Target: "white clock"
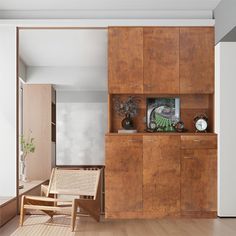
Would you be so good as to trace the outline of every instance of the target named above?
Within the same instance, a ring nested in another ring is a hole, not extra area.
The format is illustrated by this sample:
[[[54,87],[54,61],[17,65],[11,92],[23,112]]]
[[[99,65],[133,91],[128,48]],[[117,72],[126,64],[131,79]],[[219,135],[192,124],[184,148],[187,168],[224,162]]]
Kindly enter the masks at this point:
[[[195,124],[196,132],[206,132],[208,125],[208,119],[206,115],[203,114],[196,116],[194,119]]]

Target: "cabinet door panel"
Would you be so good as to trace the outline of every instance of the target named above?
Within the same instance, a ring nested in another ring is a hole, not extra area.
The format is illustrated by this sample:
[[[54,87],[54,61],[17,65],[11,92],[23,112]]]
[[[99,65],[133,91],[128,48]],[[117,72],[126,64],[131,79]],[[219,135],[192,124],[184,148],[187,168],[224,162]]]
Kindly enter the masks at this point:
[[[105,181],[105,186],[106,191],[105,196],[106,212],[133,212],[142,211],[142,137],[122,136],[106,136],[106,158]]]
[[[109,63],[109,93],[143,93],[143,28],[124,28],[126,27],[118,28],[113,27],[108,29],[109,35],[109,53],[108,57]]]
[[[145,28],[144,31],[144,93],[154,93],[175,94],[179,93],[179,28],[158,27],[152,28]]]
[[[169,215],[179,215],[180,211],[180,136],[144,136],[143,139],[143,208],[144,212],[155,212],[156,216],[158,217]]]
[[[217,190],[216,192],[217,184],[217,149],[188,149],[182,150],[181,163],[181,210],[184,212],[191,211],[193,212],[216,211],[217,201]]]
[[[180,28],[180,93],[199,93],[205,94],[214,92],[214,28],[210,27],[199,27],[195,28],[188,27],[184,28]]]

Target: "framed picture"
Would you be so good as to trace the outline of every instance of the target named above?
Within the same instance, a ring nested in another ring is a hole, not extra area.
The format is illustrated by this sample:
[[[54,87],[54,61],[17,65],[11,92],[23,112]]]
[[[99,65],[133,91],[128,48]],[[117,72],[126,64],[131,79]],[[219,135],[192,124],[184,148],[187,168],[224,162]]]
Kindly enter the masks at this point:
[[[178,98],[171,98],[162,97],[158,98],[147,98],[147,128],[153,130],[167,132],[175,131],[173,124],[174,124],[180,120],[180,99]]]

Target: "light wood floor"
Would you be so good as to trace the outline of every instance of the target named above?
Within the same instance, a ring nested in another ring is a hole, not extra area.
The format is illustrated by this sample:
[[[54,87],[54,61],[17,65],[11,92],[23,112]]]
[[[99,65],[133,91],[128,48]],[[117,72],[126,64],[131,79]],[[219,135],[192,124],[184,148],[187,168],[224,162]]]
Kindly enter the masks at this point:
[[[2,228],[0,230],[0,236],[7,236],[11,235],[16,236],[48,236],[52,235],[59,236],[67,236],[71,235],[78,236],[111,236],[170,236],[236,236],[236,218],[213,219],[172,219],[150,220],[102,220],[99,224],[89,217],[82,217],[77,220],[76,232],[72,233],[70,230],[70,218],[63,216],[56,216],[51,222],[49,217],[40,215],[35,215],[27,218],[23,227],[17,229],[19,217],[16,217]]]

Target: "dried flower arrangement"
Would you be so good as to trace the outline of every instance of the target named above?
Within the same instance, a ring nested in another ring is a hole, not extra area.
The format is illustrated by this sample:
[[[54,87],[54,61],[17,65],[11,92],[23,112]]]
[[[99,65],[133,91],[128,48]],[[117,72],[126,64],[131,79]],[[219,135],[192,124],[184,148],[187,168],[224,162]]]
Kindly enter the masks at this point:
[[[138,110],[138,105],[140,101],[140,99],[136,97],[132,96],[129,96],[126,101],[121,101],[120,97],[116,97],[113,99],[114,103],[114,109],[117,114],[122,117],[124,117],[128,116],[133,117],[137,116],[139,109]]]
[[[138,107],[140,100],[138,97],[130,96],[126,99],[128,100],[123,101],[119,98],[121,97],[116,97],[113,99],[114,103],[114,109],[117,114],[122,117],[124,117],[124,118],[121,123],[122,127],[127,130],[132,129],[134,128],[132,118],[136,116],[137,116],[139,110]]]

